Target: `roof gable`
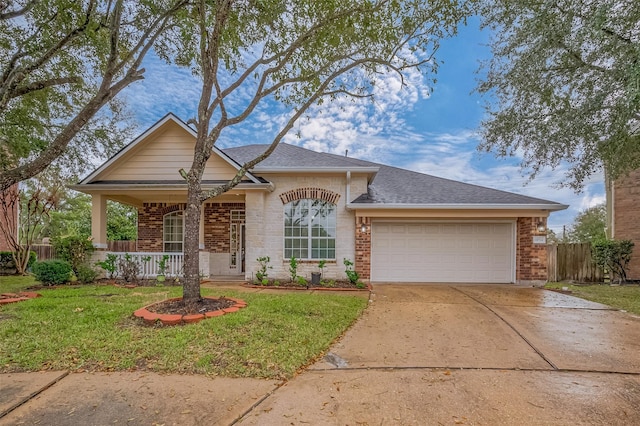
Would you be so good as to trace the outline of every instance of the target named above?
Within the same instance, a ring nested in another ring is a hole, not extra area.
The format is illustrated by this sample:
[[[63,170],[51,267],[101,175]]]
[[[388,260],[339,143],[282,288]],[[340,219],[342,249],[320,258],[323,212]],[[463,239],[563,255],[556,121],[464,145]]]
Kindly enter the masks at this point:
[[[196,134],[192,128],[172,114],[168,114],[130,143],[81,182],[82,185],[98,181],[102,182],[171,181],[180,180],[179,169],[189,170],[192,165]],[[213,154],[208,161],[203,176],[204,181],[225,181],[231,179],[240,167],[237,163],[214,146]],[[247,178],[255,183],[260,183],[259,179],[248,173]]]

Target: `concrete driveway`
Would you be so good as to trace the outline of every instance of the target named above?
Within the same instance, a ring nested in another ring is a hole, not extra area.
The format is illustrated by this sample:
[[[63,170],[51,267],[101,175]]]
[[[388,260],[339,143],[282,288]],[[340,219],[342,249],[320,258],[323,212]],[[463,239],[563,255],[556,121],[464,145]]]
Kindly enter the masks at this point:
[[[328,356],[272,394],[241,420],[240,424],[333,424],[338,425],[439,424],[558,424],[640,424],[640,318],[594,303],[542,289],[491,285],[377,285],[371,295],[371,307],[334,347]]]
[[[566,295],[540,289],[502,285],[376,285],[371,295],[370,307],[361,319],[334,345],[327,356],[285,384],[251,379],[210,378],[198,376],[164,376],[146,372],[81,374],[31,373],[0,375],[0,411],[24,399],[24,403],[0,419],[0,424],[78,425],[129,424],[203,425],[216,424],[269,425],[456,425],[548,425],[587,424],[622,425],[640,424],[640,318]]]

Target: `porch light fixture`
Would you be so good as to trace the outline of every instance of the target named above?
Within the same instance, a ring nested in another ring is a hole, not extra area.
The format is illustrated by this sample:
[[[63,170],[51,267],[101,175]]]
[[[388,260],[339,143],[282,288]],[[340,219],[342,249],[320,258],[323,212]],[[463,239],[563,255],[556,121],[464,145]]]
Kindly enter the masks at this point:
[[[546,227],[543,222],[544,221],[539,220],[537,223],[537,231],[541,233],[547,232],[546,231]]]
[[[361,233],[366,233],[367,229],[367,225],[366,224],[362,224],[360,228]]]

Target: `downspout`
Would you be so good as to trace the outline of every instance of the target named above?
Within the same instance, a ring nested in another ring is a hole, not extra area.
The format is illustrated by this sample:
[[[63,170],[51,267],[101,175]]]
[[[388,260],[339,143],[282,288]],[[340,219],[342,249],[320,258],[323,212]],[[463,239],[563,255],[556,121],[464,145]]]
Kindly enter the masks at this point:
[[[346,175],[346,192],[345,190],[346,196],[345,205],[345,209],[347,208],[346,206],[350,203],[351,199],[350,194],[351,172],[347,170]]]

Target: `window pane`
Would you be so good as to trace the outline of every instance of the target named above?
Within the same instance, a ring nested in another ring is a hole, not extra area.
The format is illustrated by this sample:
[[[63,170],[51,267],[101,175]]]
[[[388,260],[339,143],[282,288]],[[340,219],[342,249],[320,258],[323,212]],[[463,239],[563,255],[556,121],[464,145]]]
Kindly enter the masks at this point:
[[[333,249],[335,245],[336,225],[337,217],[335,205],[322,200],[312,199],[301,199],[284,205],[284,252],[285,258],[294,257],[304,259],[318,259],[322,258],[331,259],[335,258],[335,250],[327,250],[328,246]]]

